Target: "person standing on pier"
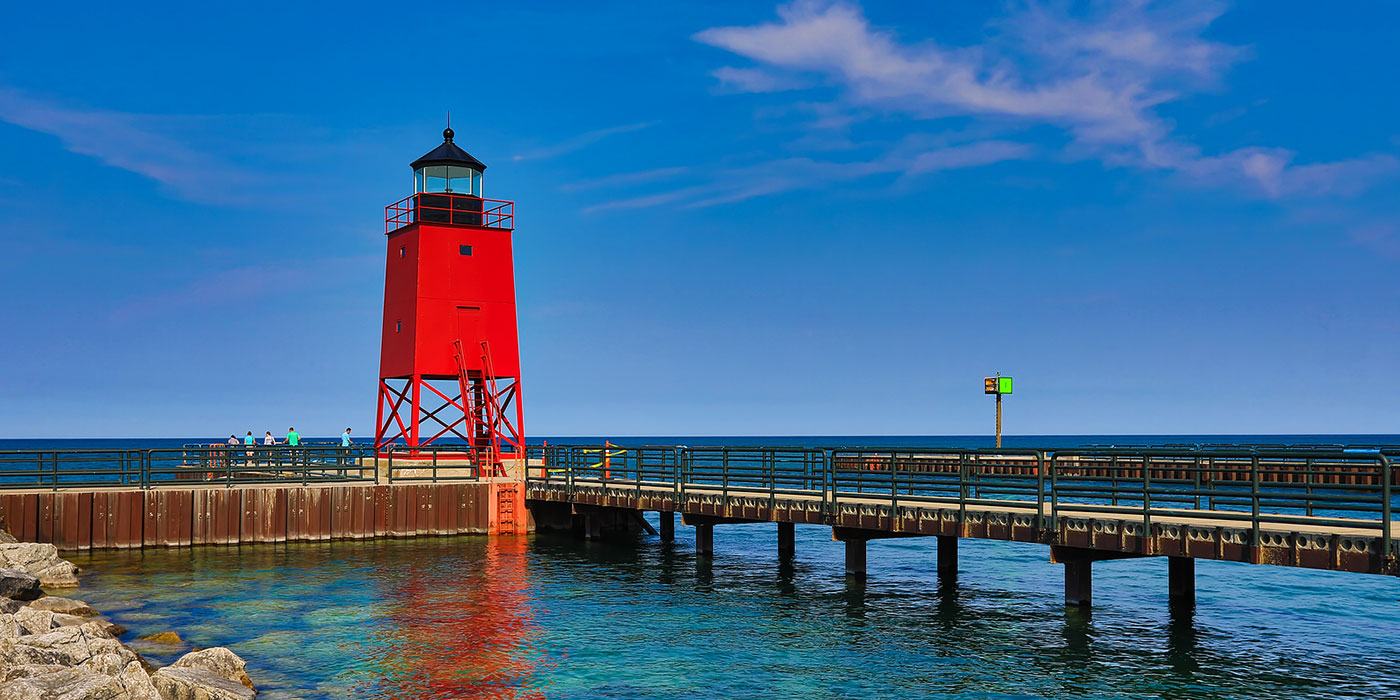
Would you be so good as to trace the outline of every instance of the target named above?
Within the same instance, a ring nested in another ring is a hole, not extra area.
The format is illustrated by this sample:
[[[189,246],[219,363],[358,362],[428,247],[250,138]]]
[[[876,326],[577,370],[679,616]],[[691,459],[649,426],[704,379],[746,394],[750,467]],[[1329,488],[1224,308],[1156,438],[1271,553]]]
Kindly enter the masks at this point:
[[[264,439],[262,444],[270,446],[277,444],[275,439],[270,431],[266,431]]]
[[[237,439],[236,435],[230,435],[230,438],[226,442],[226,444],[231,445],[238,445],[239,443],[238,439]]]
[[[295,447],[299,445],[300,437],[299,433],[293,428],[289,427],[286,440],[287,446]]]
[[[348,464],[350,456],[349,450],[352,446],[351,435],[351,429],[347,427],[341,437],[341,443],[342,453],[340,457],[340,462],[342,466]],[[346,476],[346,470],[342,469],[339,473],[341,477]]]
[[[245,445],[251,446],[256,444],[256,440],[251,431],[247,431],[244,441]]]

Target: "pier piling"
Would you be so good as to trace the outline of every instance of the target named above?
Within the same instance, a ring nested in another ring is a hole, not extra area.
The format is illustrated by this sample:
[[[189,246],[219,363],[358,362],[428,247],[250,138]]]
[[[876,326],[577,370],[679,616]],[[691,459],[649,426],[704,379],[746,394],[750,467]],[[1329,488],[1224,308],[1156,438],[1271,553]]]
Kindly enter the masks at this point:
[[[1171,604],[1193,604],[1195,600],[1195,559],[1188,557],[1169,556],[1168,561],[1168,578],[1169,600]]]
[[[1067,607],[1074,607],[1089,608],[1092,603],[1092,576],[1091,572],[1092,560],[1088,558],[1075,558],[1064,561],[1065,573],[1065,603]]]
[[[714,524],[695,524],[696,532],[695,538],[696,540],[696,552],[698,556],[707,557],[713,557],[713,540]]]
[[[937,574],[940,581],[951,583],[956,581],[958,570],[958,537],[953,535],[939,535],[937,539]]]
[[[663,511],[659,513],[660,528],[660,539],[664,542],[670,542],[674,541],[675,535],[675,512]]]
[[[867,572],[867,541],[863,539],[849,539],[845,541],[846,555],[846,574],[848,578],[858,579],[862,580],[866,578]]]
[[[783,560],[794,558],[795,554],[795,523],[778,523],[778,557]]]

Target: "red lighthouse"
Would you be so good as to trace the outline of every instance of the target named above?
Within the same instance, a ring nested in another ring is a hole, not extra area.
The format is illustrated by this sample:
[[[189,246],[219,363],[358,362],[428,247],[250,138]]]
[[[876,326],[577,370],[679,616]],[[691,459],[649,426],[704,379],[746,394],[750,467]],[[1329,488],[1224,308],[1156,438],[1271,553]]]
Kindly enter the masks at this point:
[[[454,132],[447,128],[441,145],[412,163],[415,181],[413,195],[386,207],[387,254],[376,438],[376,448],[398,444],[413,449],[460,438],[474,462],[489,469],[499,466],[502,452],[523,453],[522,408],[512,250],[513,202],[482,198],[484,164],[453,143]]]

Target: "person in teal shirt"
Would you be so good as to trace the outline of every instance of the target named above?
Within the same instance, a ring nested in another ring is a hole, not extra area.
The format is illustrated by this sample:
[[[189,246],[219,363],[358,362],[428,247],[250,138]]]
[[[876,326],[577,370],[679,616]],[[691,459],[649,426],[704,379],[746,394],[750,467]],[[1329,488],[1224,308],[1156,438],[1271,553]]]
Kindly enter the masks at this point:
[[[287,444],[294,447],[299,445],[300,437],[299,433],[293,428],[289,427],[286,440]]]
[[[351,436],[351,429],[347,427],[342,435],[341,446],[346,448],[351,447],[352,444],[350,434]]]
[[[247,433],[244,439],[244,445],[256,445],[256,440],[251,431],[247,431]]]

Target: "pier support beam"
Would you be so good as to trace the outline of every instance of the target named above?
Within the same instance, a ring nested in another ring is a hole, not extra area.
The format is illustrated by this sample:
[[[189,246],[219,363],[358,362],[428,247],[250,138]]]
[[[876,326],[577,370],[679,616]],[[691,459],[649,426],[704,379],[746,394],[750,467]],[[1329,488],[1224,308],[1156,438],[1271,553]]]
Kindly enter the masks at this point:
[[[846,574],[848,578],[862,580],[866,578],[867,572],[867,541],[863,539],[847,539],[845,543]]]
[[[1065,568],[1065,603],[1067,607],[1089,608],[1092,602],[1092,574],[1091,567],[1093,562],[1120,559],[1142,558],[1142,554],[1116,552],[1056,545],[1051,545],[1051,562],[1063,564]]]
[[[660,539],[664,542],[670,542],[674,541],[675,535],[675,512],[659,512],[660,532]]]
[[[1168,578],[1169,600],[1171,604],[1182,604],[1189,605],[1195,603],[1195,559],[1190,557],[1168,556]]]
[[[602,536],[602,518],[600,513],[593,512],[583,514],[584,524],[584,538],[587,540],[600,540]]]
[[[710,524],[696,524],[695,546],[697,555],[708,558],[713,556],[713,539],[714,525]]]
[[[958,551],[959,537],[950,535],[939,535],[937,539],[937,575],[941,582],[952,582],[956,581],[958,570]]]
[[[778,530],[778,555],[780,559],[789,559],[795,556],[795,524],[781,522],[777,524]]]
[[[1064,562],[1065,588],[1065,603],[1067,607],[1077,607],[1086,608],[1092,605],[1092,575],[1091,571],[1092,559],[1079,559]]]

